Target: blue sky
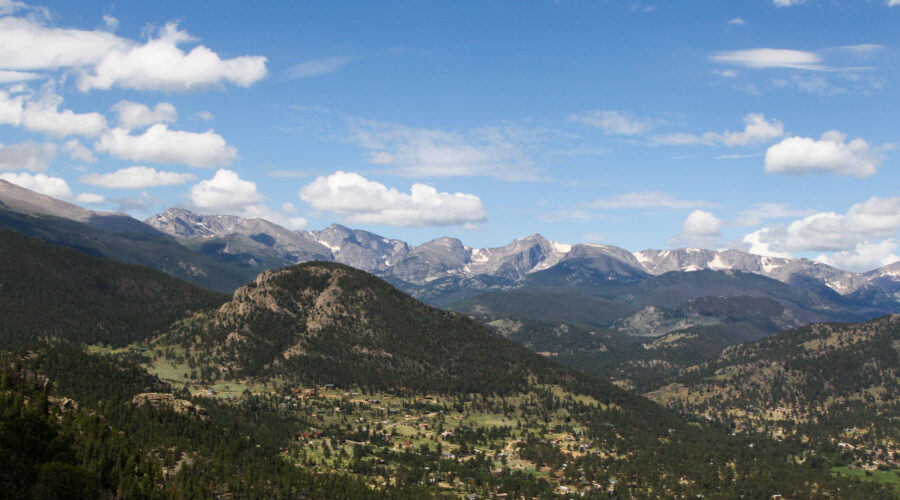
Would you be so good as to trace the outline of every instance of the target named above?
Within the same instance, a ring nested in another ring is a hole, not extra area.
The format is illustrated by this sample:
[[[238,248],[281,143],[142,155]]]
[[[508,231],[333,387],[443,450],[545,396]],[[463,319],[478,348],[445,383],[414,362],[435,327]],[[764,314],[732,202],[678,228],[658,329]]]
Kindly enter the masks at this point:
[[[98,210],[124,210],[141,219],[171,206],[266,218],[295,229],[319,229],[335,221],[417,244],[449,234],[474,247],[498,246],[536,231],[557,242],[606,242],[632,250],[689,246],[742,249],[772,255],[816,258],[847,269],[866,270],[898,260],[900,235],[899,151],[900,0],[819,0],[536,2],[94,2],[28,3],[0,0],[0,178]]]

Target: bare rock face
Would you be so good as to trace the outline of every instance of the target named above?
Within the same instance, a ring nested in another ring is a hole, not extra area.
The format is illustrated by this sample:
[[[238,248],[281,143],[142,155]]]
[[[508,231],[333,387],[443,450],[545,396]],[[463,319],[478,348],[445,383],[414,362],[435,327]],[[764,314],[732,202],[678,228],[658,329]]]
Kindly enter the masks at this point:
[[[131,403],[139,406],[144,404],[148,404],[156,408],[165,406],[173,409],[176,413],[181,414],[196,415],[202,418],[208,417],[207,410],[188,401],[181,399],[177,399],[174,395],[166,393],[154,393],[141,393],[134,396]]]
[[[562,265],[560,273],[586,268],[608,274],[611,279],[634,280],[675,271],[686,272],[703,270],[740,271],[761,275],[822,295],[840,295],[864,302],[900,301],[900,262],[863,274],[841,270],[820,262],[758,255],[739,250],[712,250],[689,248],[632,252],[611,245],[585,244],[568,245],[551,241],[538,234],[520,238],[504,246],[489,248],[469,248],[456,238],[442,237],[414,247],[402,241],[383,237],[374,233],[333,224],[321,230],[293,231],[268,221],[228,215],[201,215],[183,209],[173,208],[145,220],[146,224],[187,244],[202,240],[207,247],[217,241],[222,253],[233,255],[250,255],[263,262],[268,254],[279,255],[284,261],[274,267],[313,260],[338,262],[382,276],[396,283],[407,283],[417,296],[424,296],[422,290],[459,287],[480,289],[479,282],[489,283],[483,288],[514,287],[522,283],[528,275]],[[77,207],[50,199],[43,201],[26,197],[29,204],[53,206],[56,212],[85,211]]]
[[[838,294],[845,295],[853,292],[865,285],[868,280],[865,276],[835,268],[831,266],[806,259],[791,259],[758,255],[736,250],[712,250],[689,248],[672,250],[646,250],[634,253],[635,257],[650,274],[658,275],[673,271],[722,270],[731,270],[747,272],[762,275],[786,283],[792,284],[800,277],[810,278],[828,287]]]

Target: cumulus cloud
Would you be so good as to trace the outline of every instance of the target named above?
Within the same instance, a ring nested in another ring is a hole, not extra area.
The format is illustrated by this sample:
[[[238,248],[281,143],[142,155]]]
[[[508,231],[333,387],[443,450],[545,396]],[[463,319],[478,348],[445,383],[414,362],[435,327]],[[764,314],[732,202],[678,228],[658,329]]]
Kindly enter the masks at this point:
[[[710,247],[716,245],[722,235],[722,231],[726,223],[709,212],[701,210],[693,210],[684,221],[682,231],[677,235],[669,240],[669,245],[674,246],[685,244],[689,246],[702,247]]]
[[[820,255],[815,260],[838,268],[856,271],[866,271],[888,265],[900,261],[900,257],[894,253],[898,246],[897,242],[892,239],[887,239],[877,243],[866,241],[859,242],[855,248],[834,253],[830,255]]]
[[[110,173],[102,174],[93,173],[84,175],[80,178],[80,183],[109,188],[140,189],[149,187],[182,184],[195,179],[194,174],[160,171],[146,166],[133,166],[126,168],[120,169]]]
[[[95,31],[59,28],[45,25],[33,19],[25,18],[5,17],[0,19],[0,68],[12,70],[39,70],[89,66],[100,62],[110,50],[125,49],[132,43],[106,31]]]
[[[24,104],[25,96],[12,94],[4,90],[0,90],[0,124],[6,124],[16,126],[21,125],[22,115],[24,108]]]
[[[296,65],[287,70],[288,77],[298,79],[322,76],[334,73],[342,69],[349,64],[359,59],[354,56],[333,56],[304,62]]]
[[[64,137],[72,135],[79,135],[89,137],[94,137],[106,130],[107,126],[105,117],[97,112],[83,113],[76,113],[69,109],[59,110],[63,98],[51,92],[47,92],[36,99],[19,95],[14,97],[0,95],[0,99],[6,98],[8,102],[0,104],[0,108],[5,108],[7,114],[10,124],[19,125],[28,130],[45,134],[56,137]],[[18,119],[11,115],[21,108]]]
[[[143,90],[186,91],[229,83],[247,87],[266,76],[266,58],[261,56],[246,56],[224,59],[207,47],[199,44],[186,53],[179,46],[196,40],[174,23],[166,24],[155,37],[141,43],[119,37],[107,30],[81,30],[50,26],[33,18],[2,17],[0,21],[0,69],[18,71],[52,70],[70,68],[78,70],[77,86],[83,91],[116,87]],[[113,30],[118,22],[108,16],[104,19],[108,30]]]
[[[76,113],[69,109],[59,110],[63,98],[48,90],[37,97],[27,91],[27,86],[18,86],[19,90],[15,92],[0,89],[0,124],[5,124],[22,127],[30,131],[42,133],[56,137],[63,137],[71,135],[80,135],[90,137],[97,136],[107,128],[105,117],[97,112],[86,113]]]
[[[821,64],[821,57],[812,52],[787,49],[756,48],[733,51],[725,51],[714,54],[711,58],[714,62],[741,66],[753,69],[776,68],[787,68],[814,71],[824,71],[830,68]]]
[[[214,86],[229,82],[245,87],[253,84],[266,76],[266,58],[261,56],[243,56],[230,59],[222,59],[213,51],[202,45],[196,46],[186,53],[178,46],[196,40],[186,32],[178,29],[177,23],[168,23],[160,30],[157,38],[152,38],[142,45],[133,44],[112,46],[92,68],[81,73],[78,79],[78,88],[83,91],[94,89],[109,89],[114,86],[139,90],[187,91]]]
[[[784,248],[779,243],[783,236],[783,231],[779,228],[766,227],[752,233],[745,235],[742,240],[748,252],[753,254],[772,257],[787,258],[792,258],[792,254],[784,250],[776,250],[775,247]]]
[[[62,145],[62,149],[73,159],[91,163],[96,161],[96,159],[91,151],[84,146],[76,139],[72,139]]]
[[[230,165],[237,157],[237,150],[232,146],[228,145],[224,139],[211,130],[201,133],[169,130],[165,124],[157,124],[150,127],[142,135],[130,135],[127,130],[119,128],[113,129],[102,135],[93,147],[96,151],[105,152],[117,158],[143,162],[184,164],[196,167],[210,167]]]
[[[695,145],[700,144],[704,145],[723,144],[728,147],[741,146],[778,139],[784,135],[784,124],[777,120],[767,120],[763,114],[751,113],[744,117],[745,128],[741,131],[707,132],[700,135],[678,133],[654,136],[654,141],[661,144],[678,145]]]
[[[381,224],[408,227],[462,225],[480,222],[487,219],[487,214],[480,199],[474,194],[438,192],[434,187],[417,183],[412,185],[410,193],[402,193],[395,188],[390,188],[380,183],[369,180],[357,174],[339,171],[326,177],[322,176],[300,190],[299,197],[316,209],[332,212],[346,216],[346,222],[358,224]]]
[[[54,198],[65,199],[72,199],[73,194],[70,188],[64,179],[55,177],[50,177],[44,174],[12,173],[0,173],[0,180],[4,180],[22,187]]]
[[[257,204],[264,200],[264,196],[258,192],[255,183],[241,179],[236,172],[223,169],[219,169],[212,179],[202,181],[194,185],[191,192],[191,199],[194,205],[199,208],[238,212],[242,212],[244,207]]]
[[[177,113],[176,109],[172,104],[164,102],[159,103],[152,109],[143,104],[124,100],[114,105],[112,109],[118,116],[118,127],[128,130],[145,127],[151,125],[161,123],[174,123],[177,119]]]
[[[587,204],[588,207],[606,209],[684,209],[713,206],[708,202],[700,200],[688,200],[676,198],[664,192],[658,191],[644,191],[627,193],[608,198],[600,199],[594,201]]]
[[[13,170],[28,170],[34,172],[41,172],[47,169],[50,163],[55,159],[56,153],[56,146],[51,143],[38,143],[31,141],[27,141],[19,144],[5,146],[0,143],[0,171],[4,170],[8,171]]]
[[[623,135],[636,135],[644,133],[648,131],[652,128],[652,122],[647,120],[640,120],[635,118],[628,112],[611,111],[597,110],[584,115],[570,114],[570,121],[576,121],[592,127],[602,129],[606,134]]]
[[[368,150],[367,160],[371,163],[387,167],[388,171],[395,175],[410,177],[489,176],[509,180],[532,180],[538,178],[538,172],[525,150],[532,139],[527,132],[514,129],[486,128],[473,130],[467,133],[419,128],[361,120],[352,120],[350,132],[353,140]]]
[[[815,173],[832,173],[857,177],[868,177],[874,174],[883,161],[883,155],[879,149],[872,149],[868,143],[860,137],[847,142],[847,136],[835,130],[824,132],[819,140],[803,137],[789,137],[767,149],[765,160],[765,171],[769,173],[782,173],[800,175]]]
[[[787,254],[800,251],[841,252],[854,249],[860,242],[894,238],[900,229],[900,196],[888,198],[873,197],[861,203],[855,204],[844,214],[833,212],[818,212],[793,221],[789,224],[765,227],[744,237],[743,242],[753,248],[767,250],[771,254]]]
[[[284,226],[293,230],[303,229],[308,221],[302,217],[292,217],[290,213],[280,213],[270,209],[263,204],[265,197],[258,191],[255,183],[241,179],[235,171],[220,169],[216,173],[213,178],[201,181],[192,187],[190,197],[193,207],[201,212],[217,214],[228,214],[251,218],[262,218]]]

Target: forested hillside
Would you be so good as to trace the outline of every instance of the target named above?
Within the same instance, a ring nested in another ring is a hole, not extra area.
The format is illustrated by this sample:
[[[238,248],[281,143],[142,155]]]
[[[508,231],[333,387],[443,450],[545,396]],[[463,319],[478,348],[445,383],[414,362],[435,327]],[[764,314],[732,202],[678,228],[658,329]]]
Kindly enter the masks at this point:
[[[745,432],[761,432],[783,439],[796,439],[816,447],[842,453],[845,461],[859,464],[900,465],[900,434],[896,425],[900,412],[897,400],[900,389],[900,316],[892,315],[864,323],[854,324],[818,324],[787,331],[759,341],[729,348],[717,359],[688,369],[673,383],[649,394],[651,398],[677,411],[726,424]]]
[[[163,273],[139,266],[118,263],[107,259],[89,256],[66,247],[54,245],[7,230],[0,231],[0,346],[10,346],[22,343],[48,341],[95,344],[100,343],[119,346],[147,340],[190,312],[216,307],[226,300],[226,296],[176,279]]]

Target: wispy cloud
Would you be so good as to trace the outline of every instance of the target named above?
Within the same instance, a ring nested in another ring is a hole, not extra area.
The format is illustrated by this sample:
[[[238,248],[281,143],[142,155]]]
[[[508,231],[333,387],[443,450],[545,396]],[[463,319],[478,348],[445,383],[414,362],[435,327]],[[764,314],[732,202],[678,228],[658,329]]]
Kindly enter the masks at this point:
[[[784,124],[777,120],[767,120],[763,114],[750,113],[744,117],[745,128],[741,131],[707,132],[701,135],[681,133],[673,133],[654,136],[653,141],[659,144],[676,145],[707,145],[722,144],[729,147],[740,146],[769,141],[784,136]]]
[[[307,61],[293,66],[287,70],[287,77],[296,79],[309,78],[323,76],[335,73],[339,71],[348,65],[358,60],[359,56],[333,56]]]
[[[599,199],[585,205],[590,208],[607,209],[668,209],[675,210],[715,206],[712,203],[701,200],[689,200],[676,198],[669,194],[661,191],[642,191],[621,194],[612,197]]]
[[[570,114],[569,121],[578,122],[591,127],[602,129],[606,134],[619,135],[636,135],[645,133],[651,129],[654,121],[650,120],[637,119],[629,112],[625,111],[603,110],[598,110],[583,114]]]
[[[366,158],[369,163],[382,166],[391,174],[409,177],[487,176],[507,180],[540,180],[540,174],[528,150],[536,139],[530,131],[513,127],[483,127],[465,132],[420,128],[368,120],[351,119],[350,124],[350,139],[367,150]]]
[[[811,52],[787,49],[756,48],[740,50],[719,52],[710,57],[714,62],[735,65],[753,69],[776,68],[783,68],[800,69],[812,71],[827,71],[832,69],[822,64],[822,58],[815,53]]]

